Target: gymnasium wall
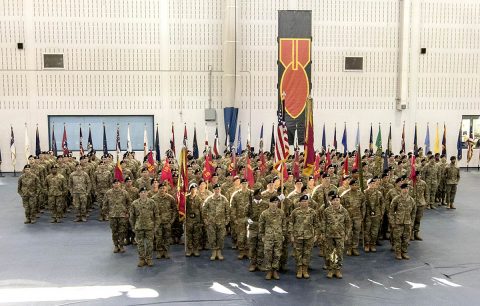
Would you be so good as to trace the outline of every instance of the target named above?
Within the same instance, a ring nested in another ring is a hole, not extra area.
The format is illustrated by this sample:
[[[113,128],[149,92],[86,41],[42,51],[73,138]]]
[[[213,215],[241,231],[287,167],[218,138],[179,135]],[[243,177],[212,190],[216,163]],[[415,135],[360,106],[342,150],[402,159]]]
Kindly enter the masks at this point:
[[[407,148],[411,150],[414,122],[418,122],[419,144],[423,146],[426,123],[430,122],[432,147],[436,122],[447,125],[447,147],[449,155],[456,153],[456,141],[461,115],[480,114],[480,2],[473,0],[427,0],[413,1],[409,12],[411,18],[407,109],[399,112],[395,107],[398,82],[400,1],[384,0],[208,0],[0,0],[0,136],[4,171],[12,170],[9,155],[9,136],[10,124],[14,127],[17,152],[17,169],[23,167],[24,125],[28,125],[30,144],[33,150],[36,123],[40,129],[42,149],[48,149],[48,115],[155,115],[155,123],[159,124],[162,151],[168,147],[172,121],[175,125],[177,148],[182,144],[183,124],[187,124],[191,144],[194,123],[201,148],[206,131],[211,142],[216,124],[211,122],[205,127],[204,108],[216,108],[221,142],[224,138],[223,106],[240,107],[243,143],[246,139],[247,123],[251,122],[252,144],[257,147],[261,123],[265,123],[265,141],[267,148],[270,142],[271,125],[275,121],[277,69],[277,9],[311,9],[313,13],[313,65],[312,70],[316,136],[316,142],[320,143],[321,127],[325,122],[329,144],[333,136],[333,126],[337,124],[337,139],[339,143],[346,121],[350,148],[354,145],[357,122],[361,129],[362,147],[367,146],[370,123],[374,123],[374,137],[380,122],[385,143],[390,122],[393,130],[393,150],[399,151],[402,123],[406,122]],[[64,53],[65,69],[43,69],[43,53]],[[343,72],[343,56],[364,56],[364,72]],[[24,50],[17,50],[17,42],[24,42]],[[477,151],[471,164],[476,166],[478,157]],[[420,54],[420,47],[428,48],[426,54]],[[230,83],[236,70],[236,83]]]

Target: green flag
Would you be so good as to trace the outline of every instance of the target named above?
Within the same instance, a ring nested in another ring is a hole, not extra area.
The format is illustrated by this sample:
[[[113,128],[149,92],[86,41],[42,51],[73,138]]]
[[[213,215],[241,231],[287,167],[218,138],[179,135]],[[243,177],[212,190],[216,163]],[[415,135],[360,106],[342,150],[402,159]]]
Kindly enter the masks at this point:
[[[379,125],[378,133],[377,136],[375,146],[376,144],[377,150],[380,149],[381,151],[382,145],[382,141],[381,130],[381,126]]]

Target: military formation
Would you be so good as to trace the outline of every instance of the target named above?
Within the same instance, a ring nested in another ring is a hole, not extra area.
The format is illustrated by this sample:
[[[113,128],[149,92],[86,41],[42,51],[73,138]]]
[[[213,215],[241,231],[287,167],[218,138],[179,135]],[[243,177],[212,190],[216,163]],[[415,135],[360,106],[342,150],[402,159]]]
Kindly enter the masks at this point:
[[[201,250],[211,250],[210,261],[224,260],[225,237],[231,236],[232,248],[238,251],[238,260],[249,260],[249,272],[264,271],[266,280],[279,279],[290,257],[294,257],[296,278],[310,278],[309,270],[312,255],[323,257],[327,278],[342,278],[343,255],[352,256],[376,252],[383,240],[388,240],[396,260],[408,260],[408,244],[413,240],[421,241],[421,222],[425,210],[440,208],[455,209],[455,195],[460,176],[455,157],[451,157],[449,164],[445,155],[420,152],[415,156],[401,152],[397,155],[366,150],[361,157],[356,151],[345,154],[332,151],[319,153],[319,167],[309,176],[303,174],[303,153],[298,153],[284,164],[288,172],[279,171],[270,152],[255,153],[246,151],[234,157],[228,150],[222,157],[206,158],[206,152],[198,159],[188,154],[188,192],[185,196],[185,213],[181,214],[178,208],[178,164],[172,152],[168,150],[165,158],[172,172],[172,180],[161,180],[161,174],[165,159],[151,166],[146,159],[142,162],[135,158],[135,152],[126,152],[120,164],[123,175],[120,180],[114,176],[115,162],[112,155],[105,155],[98,159],[94,151],[78,160],[70,155],[54,157],[50,152],[44,152],[38,156],[31,156],[18,181],[18,192],[21,197],[25,213],[25,224],[33,224],[41,214],[50,215],[51,223],[61,223],[72,211],[75,222],[88,222],[94,210],[98,210],[98,220],[110,224],[114,253],[124,253],[126,244],[136,246],[138,253],[138,267],[154,265],[154,259],[169,259],[171,244],[185,244],[185,256],[201,257]],[[253,167],[254,183],[245,174],[248,167]],[[215,172],[204,175],[207,161]],[[299,166],[301,171],[292,171]]]

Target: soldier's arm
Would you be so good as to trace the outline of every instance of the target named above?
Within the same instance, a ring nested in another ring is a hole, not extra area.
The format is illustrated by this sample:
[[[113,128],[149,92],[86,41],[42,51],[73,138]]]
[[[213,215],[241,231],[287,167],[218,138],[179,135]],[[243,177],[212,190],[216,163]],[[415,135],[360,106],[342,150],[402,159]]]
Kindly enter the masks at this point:
[[[229,218],[228,216],[232,215],[231,214],[230,207],[228,201],[228,199],[227,201],[225,197],[225,210],[226,222],[227,224],[224,225],[227,225],[230,219]]]
[[[18,181],[17,188],[17,192],[21,197],[22,195],[22,191],[21,193],[22,185],[22,181],[23,177],[21,175]]]
[[[91,192],[92,184],[91,186],[91,181],[89,175],[86,175],[85,178],[87,186],[87,193],[90,193]]]
[[[345,222],[345,232],[346,230],[345,236],[348,236],[350,234],[350,230],[352,227],[352,221],[349,215],[348,211],[344,210]]]
[[[292,237],[293,232],[293,228],[295,220],[295,210],[290,216],[285,222],[286,222],[288,237]],[[292,239],[293,241],[293,238]]]
[[[283,214],[282,218],[282,222],[283,236],[285,237],[287,234],[287,219],[285,215]]]
[[[260,214],[259,223],[259,234],[262,236],[264,236],[265,232],[265,221],[264,214],[262,213]]]
[[[135,207],[133,205],[130,207],[129,216],[129,221],[131,225],[133,231],[135,228]]]
[[[170,223],[171,224],[173,224],[175,221],[177,217],[178,213],[178,208],[176,201],[174,197],[171,197],[170,202],[170,206],[172,213],[172,219]]]

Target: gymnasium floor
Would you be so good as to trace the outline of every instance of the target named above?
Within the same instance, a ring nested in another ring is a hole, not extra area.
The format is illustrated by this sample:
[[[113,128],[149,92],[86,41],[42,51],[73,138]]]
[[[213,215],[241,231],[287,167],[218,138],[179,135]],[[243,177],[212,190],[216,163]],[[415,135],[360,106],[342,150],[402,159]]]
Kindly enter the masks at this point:
[[[409,249],[410,260],[396,261],[386,243],[374,254],[363,254],[359,257],[345,257],[344,278],[327,280],[322,269],[323,259],[316,256],[312,259],[311,280],[296,280],[294,273],[294,260],[290,257],[288,274],[281,274],[280,281],[266,281],[262,272],[249,273],[247,261],[238,261],[228,241],[224,262],[209,262],[209,252],[204,251],[200,258],[184,258],[182,246],[174,246],[172,260],[155,260],[154,268],[136,268],[137,254],[130,246],[125,254],[113,254],[108,223],[97,222],[95,214],[88,223],[73,223],[71,214],[66,223],[50,225],[48,215],[43,215],[35,225],[23,225],[23,209],[16,191],[16,179],[9,174],[0,179],[1,214],[0,229],[0,302],[17,305],[136,305],[172,304],[180,305],[475,305],[480,299],[480,221],[480,207],[478,203],[480,172],[475,169],[468,172],[462,171],[462,179],[457,194],[456,211],[449,211],[444,208],[426,212],[422,225],[424,242],[412,242]]]

